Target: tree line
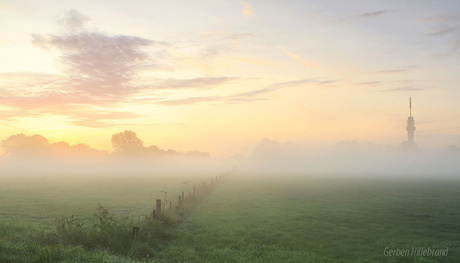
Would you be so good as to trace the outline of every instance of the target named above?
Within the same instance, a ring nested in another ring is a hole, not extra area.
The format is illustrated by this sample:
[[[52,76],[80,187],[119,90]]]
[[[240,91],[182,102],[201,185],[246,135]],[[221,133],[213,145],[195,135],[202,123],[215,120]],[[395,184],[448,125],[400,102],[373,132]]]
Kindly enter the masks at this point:
[[[164,150],[154,145],[145,147],[143,141],[139,139],[134,131],[128,130],[119,133],[113,134],[111,139],[113,152],[99,150],[92,148],[88,145],[83,143],[72,145],[64,141],[50,143],[47,138],[38,134],[30,135],[26,135],[22,133],[9,136],[1,142],[0,147],[4,152],[3,156],[9,159],[14,159],[28,157],[33,158],[37,157],[64,158],[90,158],[114,156],[131,157],[150,157],[173,156],[196,157],[206,158],[209,157],[209,153],[198,151],[194,151],[180,152],[172,149]]]

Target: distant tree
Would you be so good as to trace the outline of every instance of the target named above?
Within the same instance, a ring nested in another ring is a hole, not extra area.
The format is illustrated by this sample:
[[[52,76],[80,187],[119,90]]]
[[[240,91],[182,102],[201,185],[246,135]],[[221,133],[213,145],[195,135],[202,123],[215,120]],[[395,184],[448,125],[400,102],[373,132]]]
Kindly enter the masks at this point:
[[[164,154],[164,151],[160,149],[157,146],[153,145],[152,146],[146,147],[144,149],[145,154],[151,157],[157,157]]]
[[[458,146],[454,145],[450,145],[447,149],[446,152],[450,154],[460,154],[460,148]]]
[[[120,133],[114,134],[113,133],[111,141],[115,152],[117,153],[130,154],[138,154],[142,152],[144,150],[143,143],[137,136],[135,132],[130,130],[124,130],[126,131]]]
[[[64,156],[69,155],[71,151],[71,147],[68,143],[64,141],[59,141],[61,142],[52,143],[50,146],[50,152],[52,155],[59,156]]]
[[[103,157],[106,153],[106,152],[98,150],[92,148],[86,144],[81,143],[76,145],[70,145],[66,141],[62,141],[50,144],[49,151],[51,157],[56,158],[80,158],[84,159],[87,158],[92,159],[98,157]]]
[[[22,134],[18,134],[10,136],[5,140],[1,141],[1,147],[4,151],[6,155],[10,157],[20,155],[41,154],[47,151],[49,147],[49,143],[47,139],[40,135],[36,134],[31,136],[27,136],[21,133]]]
[[[196,150],[194,151],[189,151],[184,153],[184,155],[188,157],[201,158],[209,158],[210,156],[210,154],[206,152],[196,151]]]
[[[263,138],[253,149],[253,157],[260,159],[272,160],[278,158],[283,154],[283,150],[282,146],[279,142],[271,140],[267,138]]]
[[[172,155],[176,155],[179,153],[175,150],[173,149],[169,149],[164,152],[167,154]]]

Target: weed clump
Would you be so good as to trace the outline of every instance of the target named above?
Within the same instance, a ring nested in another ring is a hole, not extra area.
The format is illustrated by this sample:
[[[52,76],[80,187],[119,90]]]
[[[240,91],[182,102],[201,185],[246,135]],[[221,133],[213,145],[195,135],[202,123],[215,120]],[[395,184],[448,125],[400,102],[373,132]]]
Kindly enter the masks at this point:
[[[44,245],[53,245],[78,246],[93,251],[104,250],[113,254],[136,258],[152,258],[173,236],[174,231],[173,226],[180,221],[180,215],[166,214],[161,214],[156,216],[150,215],[143,218],[137,219],[133,217],[114,217],[106,207],[99,205],[92,215],[86,219],[81,219],[75,216],[67,217],[62,217],[55,220],[55,229],[49,232],[36,234],[32,240]]]

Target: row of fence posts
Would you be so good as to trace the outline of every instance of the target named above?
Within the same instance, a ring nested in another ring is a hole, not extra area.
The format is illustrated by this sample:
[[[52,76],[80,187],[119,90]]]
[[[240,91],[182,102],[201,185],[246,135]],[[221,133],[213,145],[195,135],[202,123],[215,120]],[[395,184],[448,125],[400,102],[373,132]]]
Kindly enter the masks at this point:
[[[178,197],[177,205],[172,201],[165,201],[169,204],[164,204],[164,210],[168,207],[171,212],[174,208],[181,209],[187,204],[197,201],[201,197],[206,195],[210,193],[212,189],[219,183],[223,181],[236,170],[235,168],[231,170],[220,174],[216,176],[212,179],[209,183],[203,182],[198,186],[194,186],[192,190],[187,193],[187,197],[184,190]],[[152,213],[153,218],[160,218],[161,215],[165,213],[162,209],[162,199],[156,199],[155,208]],[[139,227],[133,227],[133,236],[136,237],[139,231]]]

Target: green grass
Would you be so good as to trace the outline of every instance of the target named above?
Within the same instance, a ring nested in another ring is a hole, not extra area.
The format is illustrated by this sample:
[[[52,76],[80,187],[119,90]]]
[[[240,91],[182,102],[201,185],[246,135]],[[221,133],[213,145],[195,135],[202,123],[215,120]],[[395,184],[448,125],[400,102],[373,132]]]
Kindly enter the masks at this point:
[[[152,213],[156,199],[175,201],[180,192],[190,190],[193,186],[209,180],[211,176],[175,175],[170,177],[164,176],[79,176],[0,177],[0,262],[135,262],[131,258],[152,258],[174,235],[174,226],[182,220],[179,215],[169,211],[158,219],[152,219]],[[135,225],[141,229],[134,239],[132,230]],[[183,184],[184,181],[192,181],[187,185]]]
[[[406,180],[397,180],[346,178],[308,179],[297,177],[244,179],[240,177],[223,186],[200,203],[180,229],[178,237],[158,256],[168,262],[438,262],[460,262],[460,181]],[[449,248],[448,257],[385,257],[383,252],[386,247],[411,249],[412,247]]]
[[[54,219],[64,216],[69,217],[73,215],[80,217],[89,217],[100,203],[111,210],[112,214],[120,216],[131,215],[142,217],[150,213],[154,208],[156,199],[164,199],[176,201],[181,191],[189,191],[193,185],[197,185],[214,177],[216,175],[191,175],[157,176],[139,175],[135,176],[129,175],[103,176],[99,175],[95,176],[88,175],[82,176],[74,176],[65,175],[61,176],[0,176],[0,222],[14,222],[18,224],[25,224],[37,227],[46,227],[53,223]],[[191,181],[188,186],[181,184],[185,181]]]
[[[460,262],[460,180],[398,179],[383,179],[330,177],[316,178],[300,176],[249,176],[239,175],[218,186],[213,192],[192,206],[184,221],[164,230],[155,223],[141,227],[139,234],[143,242],[134,244],[136,251],[152,251],[150,262]],[[108,237],[121,241],[129,236],[132,226],[129,222],[138,220],[136,224],[151,224],[141,219],[152,211],[155,198],[165,198],[163,191],[167,191],[167,199],[176,200],[178,194],[186,188],[182,182],[192,179],[191,187],[211,177],[188,177],[100,176],[63,178],[49,177],[24,178],[0,177],[0,262],[136,262],[136,260],[114,254],[131,255],[120,241],[122,247],[114,249],[91,245],[107,242]],[[37,233],[48,233],[56,231],[56,218],[74,215],[84,221],[92,216],[99,203],[107,207],[117,221],[109,222],[110,227],[105,230],[95,228],[79,232],[78,228],[64,229],[64,235],[52,242]],[[448,257],[385,257],[383,253],[386,247],[405,249],[416,247],[449,249]],[[158,238],[162,232],[168,235],[164,242]],[[122,221],[122,217],[129,217],[131,221]],[[116,247],[113,241],[108,246]]]
[[[21,243],[0,241],[0,262],[5,263],[15,262],[28,263],[54,262],[69,263],[91,262],[124,263],[134,263],[139,261],[133,260],[111,255],[105,251],[101,251],[89,252],[81,247],[75,246],[45,246],[34,243]]]

